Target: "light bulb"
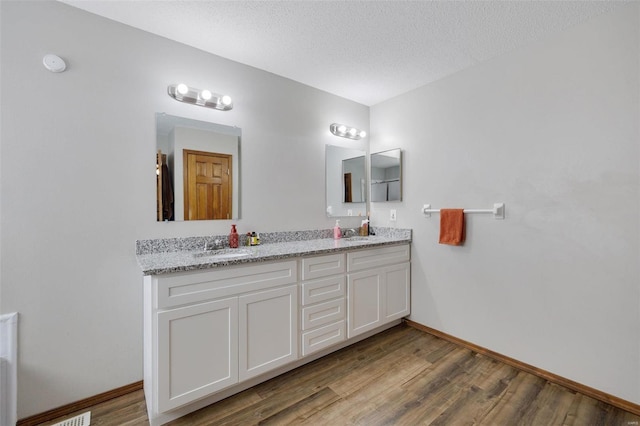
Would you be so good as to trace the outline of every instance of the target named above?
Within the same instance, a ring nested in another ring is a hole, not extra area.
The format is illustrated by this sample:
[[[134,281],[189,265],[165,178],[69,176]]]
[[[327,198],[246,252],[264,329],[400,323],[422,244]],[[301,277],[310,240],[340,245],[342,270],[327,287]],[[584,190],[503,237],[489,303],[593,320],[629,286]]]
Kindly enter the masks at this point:
[[[337,129],[339,133],[343,133],[342,134],[346,133],[346,126],[342,125],[339,125]]]
[[[200,92],[200,95],[201,99],[205,100],[205,101],[210,99],[212,97],[212,93],[208,90],[205,89]]]
[[[357,133],[357,129],[353,128],[349,129],[349,135],[353,137],[355,137]]]
[[[176,89],[179,94],[183,95],[187,94],[189,89],[187,85],[182,83],[177,85]]]
[[[367,133],[363,130],[364,131],[360,131],[359,136],[362,138],[366,137]]]
[[[225,95],[221,97],[220,100],[221,103],[226,106],[231,105],[232,101],[232,99],[230,96],[226,95]]]

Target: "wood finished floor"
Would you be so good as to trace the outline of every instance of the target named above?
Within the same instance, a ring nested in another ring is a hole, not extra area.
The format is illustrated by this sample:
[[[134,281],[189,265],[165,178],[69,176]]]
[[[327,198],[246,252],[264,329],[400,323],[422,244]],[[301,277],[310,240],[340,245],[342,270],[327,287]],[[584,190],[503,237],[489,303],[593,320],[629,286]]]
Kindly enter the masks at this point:
[[[586,425],[627,426],[640,424],[639,417],[519,370],[405,325],[400,325],[377,335],[172,422],[171,426],[228,425],[367,425],[569,425],[581,426]],[[143,392],[138,391],[92,407],[91,425],[148,425]],[[42,425],[51,425],[62,418]]]

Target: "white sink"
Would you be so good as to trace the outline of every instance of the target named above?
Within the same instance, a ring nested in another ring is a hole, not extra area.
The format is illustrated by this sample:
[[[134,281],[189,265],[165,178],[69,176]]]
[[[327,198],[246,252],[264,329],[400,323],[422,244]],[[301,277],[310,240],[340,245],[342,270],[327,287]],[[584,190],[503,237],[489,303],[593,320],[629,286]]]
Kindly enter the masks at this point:
[[[343,239],[346,241],[368,241],[370,237],[368,236],[352,236],[354,237],[349,237]]]
[[[252,252],[246,249],[219,249],[217,250],[205,251],[196,253],[192,256],[199,258],[205,258],[208,260],[216,261],[217,260],[230,260],[240,258],[248,257],[252,255]]]

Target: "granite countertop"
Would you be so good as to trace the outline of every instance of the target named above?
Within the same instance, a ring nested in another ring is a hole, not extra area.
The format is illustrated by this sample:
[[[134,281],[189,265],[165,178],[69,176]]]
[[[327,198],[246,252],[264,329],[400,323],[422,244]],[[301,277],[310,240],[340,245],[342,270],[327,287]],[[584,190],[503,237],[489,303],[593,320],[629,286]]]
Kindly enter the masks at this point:
[[[304,256],[332,253],[364,248],[411,243],[411,229],[375,228],[376,234],[363,239],[343,239],[335,240],[330,237],[332,230],[268,233],[261,233],[261,244],[257,246],[240,246],[237,250],[247,252],[247,256],[235,258],[218,260],[204,254],[204,243],[220,238],[226,244],[226,236],[180,238],[136,241],[137,261],[144,275],[155,275],[213,268],[241,264],[285,259]],[[226,249],[230,252],[237,249]]]

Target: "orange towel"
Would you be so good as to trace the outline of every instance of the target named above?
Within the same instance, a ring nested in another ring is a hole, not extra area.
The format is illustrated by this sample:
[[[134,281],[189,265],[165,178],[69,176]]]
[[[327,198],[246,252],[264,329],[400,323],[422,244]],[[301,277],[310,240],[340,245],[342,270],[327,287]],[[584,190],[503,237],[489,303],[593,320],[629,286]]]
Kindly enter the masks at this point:
[[[439,244],[460,245],[465,241],[465,230],[464,209],[440,209],[440,235]]]

